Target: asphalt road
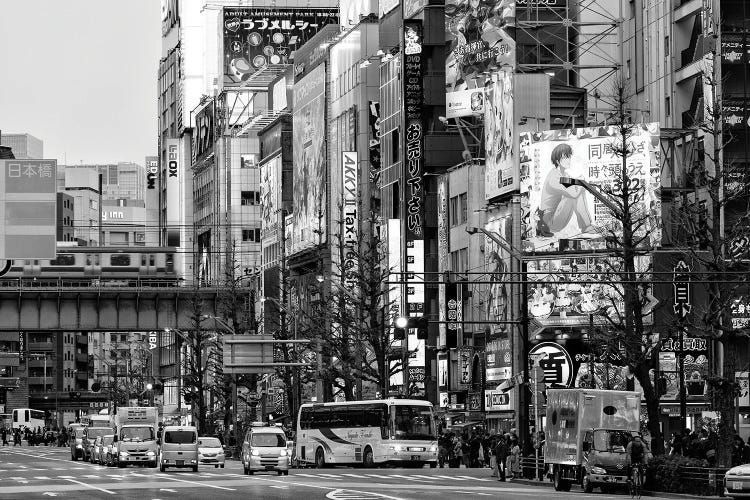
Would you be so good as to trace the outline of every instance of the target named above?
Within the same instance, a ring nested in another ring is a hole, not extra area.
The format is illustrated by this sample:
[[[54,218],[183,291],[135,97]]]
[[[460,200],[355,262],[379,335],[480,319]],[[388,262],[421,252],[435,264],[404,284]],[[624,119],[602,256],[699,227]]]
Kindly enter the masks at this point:
[[[370,469],[337,467],[323,470],[309,469],[291,470],[289,476],[270,474],[243,475],[240,462],[228,461],[225,469],[217,469],[212,466],[201,466],[198,473],[177,471],[160,472],[150,468],[112,468],[72,461],[67,448],[28,447],[4,448],[0,449],[0,499],[45,499],[52,498],[97,499],[108,498],[150,500],[189,499],[212,500],[244,498],[311,500],[317,499],[346,500],[372,499],[403,500],[504,498],[509,500],[560,497],[568,499],[591,498],[580,491],[557,493],[548,487],[508,482],[502,483],[489,476],[490,469]],[[617,499],[622,500],[630,496],[595,494],[596,500]]]

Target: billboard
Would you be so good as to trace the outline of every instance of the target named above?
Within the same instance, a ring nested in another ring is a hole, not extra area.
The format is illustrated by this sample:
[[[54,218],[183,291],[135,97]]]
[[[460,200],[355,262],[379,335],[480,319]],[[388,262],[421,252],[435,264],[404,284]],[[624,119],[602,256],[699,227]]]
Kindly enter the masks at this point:
[[[378,101],[368,101],[368,129],[370,176],[370,181],[374,188],[374,196],[379,197],[381,159],[380,140],[380,105]]]
[[[450,262],[449,258],[450,246],[450,233],[448,215],[448,175],[443,175],[438,178],[437,191],[438,213],[437,211],[438,239],[437,243],[438,249],[438,271],[442,273],[450,269]],[[447,304],[446,284],[441,281],[438,286],[439,333],[438,346],[445,346],[447,341],[446,332]]]
[[[146,157],[146,186],[148,190],[158,190],[158,157]]]
[[[512,374],[512,351],[510,338],[504,338],[487,342],[485,350],[486,362],[486,381],[498,384],[511,378]]]
[[[264,164],[260,166],[260,191],[261,213],[261,242],[263,248],[278,241],[278,233],[280,225],[281,195],[281,176],[282,166],[281,155],[277,155]]]
[[[0,214],[0,259],[54,259],[56,255],[57,209],[56,180],[57,160],[20,159],[0,160]]]
[[[581,186],[564,187],[560,183],[560,177],[570,177],[587,181],[615,199],[621,191],[622,169],[622,157],[615,153],[622,143],[617,125],[603,127],[557,130],[522,134],[520,146],[521,193],[526,194],[522,202],[522,238],[525,251],[544,252],[557,252],[570,249],[583,250],[600,250],[605,248],[605,237],[613,234],[622,235],[622,228],[606,205]],[[626,167],[630,188],[633,193],[631,214],[640,213],[635,236],[644,238],[643,244],[650,247],[661,245],[661,202],[658,194],[661,182],[660,161],[660,135],[658,122],[633,125],[627,140],[629,152]]]
[[[225,86],[238,85],[247,80],[254,74],[270,65],[291,64],[293,51],[300,47],[326,25],[338,23],[338,7],[322,8],[280,8],[228,7],[223,9],[223,69]]]
[[[358,242],[358,156],[356,151],[344,151],[342,155],[341,163],[343,184],[342,230],[343,256],[342,271],[344,288],[352,292],[357,285],[357,273],[358,261],[357,257],[359,249]]]
[[[180,242],[180,227],[182,223],[181,211],[180,184],[181,164],[180,143],[179,139],[166,139],[165,142],[167,155],[166,184],[166,197],[167,211],[166,215],[167,233],[167,246],[179,246]]]
[[[341,0],[339,3],[340,23],[343,30],[348,30],[360,23],[361,19],[373,14],[377,14],[378,10],[378,4],[377,0]]]
[[[215,106],[214,101],[211,101],[195,114],[195,133],[193,158],[193,162],[200,160],[205,154],[213,150],[215,139]]]
[[[445,6],[445,24],[446,38],[450,45],[446,63],[446,94],[447,112],[452,113],[456,116],[465,116],[473,114],[471,100],[475,94],[462,92],[471,89],[481,89],[485,86],[488,76],[504,68],[511,69],[515,67],[516,52],[514,36],[515,22],[515,0],[500,0],[476,2],[466,2],[459,0],[447,0]]]
[[[501,323],[512,320],[510,311],[511,305],[510,300],[511,286],[509,282],[512,281],[510,255],[508,250],[497,244],[493,238],[485,234],[484,249],[484,266],[490,282],[487,291],[485,303],[486,311],[486,316],[491,333],[496,336],[508,330],[509,325]],[[488,220],[484,228],[491,234],[500,236],[507,242],[512,242],[512,220],[509,212],[501,212],[488,214]]]
[[[514,128],[514,100],[513,89],[514,77],[510,72],[502,71],[492,74],[490,79],[485,83],[485,102],[484,111],[486,156],[485,161],[485,199],[490,199],[513,190],[517,189],[519,181],[517,163],[514,158],[517,150],[514,146],[515,139]]]
[[[161,0],[161,17],[162,37],[166,36],[171,30],[174,27],[179,24],[179,0]]]
[[[541,258],[527,261],[527,304],[529,317],[541,325],[559,326],[566,325],[587,325],[591,320],[590,315],[605,315],[617,324],[621,322],[620,314],[624,309],[624,289],[618,282],[624,270],[624,265],[621,259],[598,256],[574,256],[565,258]],[[637,256],[635,263],[635,270],[638,281],[647,284],[646,293],[651,294],[652,288],[652,260],[650,256]],[[651,323],[653,317],[649,314],[644,317],[644,323]]]
[[[327,209],[326,196],[326,146],[325,65],[319,65],[294,86],[293,141],[293,176],[294,180],[293,197],[294,208],[293,215],[292,254],[326,242]]]

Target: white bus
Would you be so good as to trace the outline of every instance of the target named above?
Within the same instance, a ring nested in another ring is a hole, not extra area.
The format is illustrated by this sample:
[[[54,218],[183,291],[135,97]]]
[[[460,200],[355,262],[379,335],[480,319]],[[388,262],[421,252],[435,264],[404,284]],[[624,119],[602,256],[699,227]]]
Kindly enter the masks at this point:
[[[438,452],[436,426],[431,403],[427,401],[399,399],[388,399],[337,403],[303,404],[299,412],[296,436],[296,457],[299,464],[314,464],[318,469],[328,464],[359,464],[368,467],[385,463],[406,463],[417,466],[428,464],[433,468],[437,465]]]
[[[21,408],[12,410],[12,429],[27,427],[35,431],[38,427],[43,428],[46,424],[44,411],[25,408]]]

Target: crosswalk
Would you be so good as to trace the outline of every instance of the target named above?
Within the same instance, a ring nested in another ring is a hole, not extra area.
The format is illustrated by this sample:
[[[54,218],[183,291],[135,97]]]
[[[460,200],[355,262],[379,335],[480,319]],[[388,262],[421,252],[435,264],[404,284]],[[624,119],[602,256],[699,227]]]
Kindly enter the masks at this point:
[[[356,473],[330,473],[312,472],[310,473],[291,471],[290,478],[301,477],[311,479],[335,480],[360,479],[370,480],[375,479],[381,481],[394,481],[401,482],[406,481],[425,484],[446,481],[457,481],[462,482],[468,486],[471,482],[493,482],[493,479],[476,477],[465,475],[411,474],[412,473],[396,474]]]

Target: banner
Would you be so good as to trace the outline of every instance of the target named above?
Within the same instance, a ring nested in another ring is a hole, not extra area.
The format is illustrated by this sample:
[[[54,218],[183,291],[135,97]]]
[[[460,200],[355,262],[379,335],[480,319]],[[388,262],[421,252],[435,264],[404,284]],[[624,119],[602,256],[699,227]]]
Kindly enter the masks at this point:
[[[514,131],[514,104],[513,87],[514,77],[510,72],[502,71],[493,74],[490,81],[486,82],[486,89],[484,113],[485,129],[485,199],[489,200],[500,195],[517,189],[519,181],[517,163],[514,159],[517,149],[515,145],[516,138]]]
[[[293,141],[293,175],[294,179],[293,198],[293,224],[292,253],[315,247],[326,242],[327,237],[326,150],[325,64],[318,66],[294,86]]]
[[[491,283],[486,288],[485,310],[489,328],[492,335],[496,336],[509,330],[509,325],[501,323],[511,320],[510,308],[511,272],[511,256],[507,249],[497,244],[496,240],[485,234],[484,267]],[[485,228],[488,232],[505,240],[509,245],[512,240],[512,220],[509,212],[490,213]]]
[[[342,222],[342,243],[344,244],[342,270],[343,285],[346,290],[353,291],[357,285],[358,257],[359,246],[358,235],[358,153],[354,151],[342,152],[343,205]]]
[[[180,143],[179,139],[165,139],[167,153],[166,186],[166,200],[167,246],[180,246],[180,229],[183,221],[182,212],[182,202],[180,194],[180,177],[182,174],[182,156],[180,150]]]
[[[291,64],[293,52],[302,46],[324,26],[338,23],[338,8],[283,8],[225,7],[223,11],[223,69],[225,86],[236,86],[249,79],[252,75],[270,65]]]
[[[486,381],[498,384],[512,377],[512,355],[511,342],[509,338],[488,341],[485,348],[486,356]]]
[[[281,155],[278,155],[260,166],[260,190],[261,212],[261,239],[262,247],[264,248],[278,241],[278,233],[280,226],[281,217],[280,212],[282,205],[281,195],[282,189],[280,181],[282,168],[282,160]]]
[[[539,134],[525,133],[521,135],[520,153],[521,193],[525,193],[522,204],[522,238],[525,251],[542,252],[558,252],[568,250],[604,250],[606,236],[616,235],[622,237],[621,223],[605,204],[582,186],[563,186],[559,180],[563,177],[584,180],[596,187],[616,204],[622,191],[622,157],[615,153],[623,145],[618,126],[545,131]],[[636,219],[636,237],[644,237],[643,245],[649,247],[659,246],[661,242],[661,201],[658,193],[661,186],[659,123],[633,125],[626,140],[629,151],[626,167],[631,197],[631,213]]]
[[[449,253],[449,236],[450,232],[449,228],[448,211],[448,175],[443,175],[438,178],[437,193],[438,210],[437,215],[438,233],[438,271],[445,277],[450,268]],[[446,345],[446,327],[447,309],[446,284],[441,280],[438,286],[439,332],[438,346],[442,347]]]
[[[370,181],[374,190],[373,195],[380,198],[380,178],[381,160],[380,137],[380,104],[376,101],[369,101],[368,103],[369,147]]]
[[[211,101],[201,109],[195,116],[195,134],[193,155],[193,162],[199,161],[208,153],[213,151],[215,139],[215,108],[214,101]]]
[[[515,21],[515,0],[505,0],[466,2],[459,0],[447,0],[445,6],[445,22],[446,38],[450,45],[446,63],[446,112],[454,116],[467,116],[475,113],[472,109],[472,93],[459,93],[471,89],[481,89],[485,86],[488,76],[504,68],[515,69],[516,50],[514,37]]]

